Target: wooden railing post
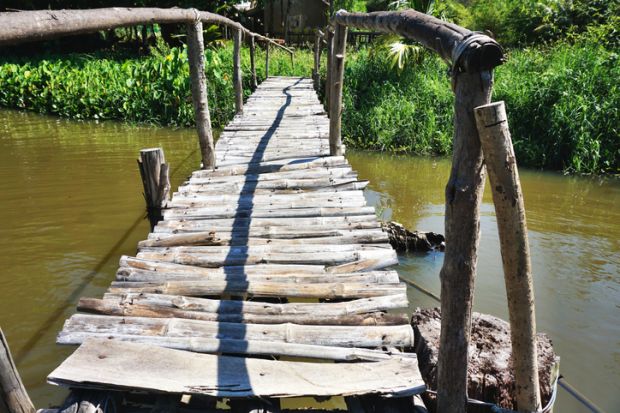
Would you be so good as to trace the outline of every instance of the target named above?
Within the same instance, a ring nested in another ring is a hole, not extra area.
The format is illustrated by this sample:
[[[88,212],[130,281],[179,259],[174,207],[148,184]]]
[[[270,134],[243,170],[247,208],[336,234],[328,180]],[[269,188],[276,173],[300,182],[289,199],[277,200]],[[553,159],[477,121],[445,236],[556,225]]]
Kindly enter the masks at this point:
[[[491,186],[498,228],[508,303],[511,330],[512,358],[514,369],[517,407],[519,412],[538,412],[541,407],[537,360],[536,328],[534,290],[531,269],[531,265],[523,196],[504,103],[500,101],[475,108],[476,121]]]
[[[467,400],[467,380],[468,348],[470,340],[472,308],[480,231],[479,211],[484,187],[485,169],[474,114],[474,108],[489,103],[492,86],[492,71],[473,71],[463,72],[455,70],[453,77],[455,117],[454,122],[455,128],[451,174],[446,189],[445,229],[446,247],[443,266],[440,273],[441,285],[441,326],[440,345],[438,357],[438,400],[437,412],[465,413]]]
[[[265,49],[265,77],[266,79],[269,78],[269,63],[270,58],[269,57],[269,53],[270,43],[268,42],[266,42]],[[269,35],[270,34],[266,33],[266,36],[269,37]]]
[[[195,121],[201,150],[202,166],[203,169],[213,169],[216,167],[214,144],[208,102],[207,87],[204,58],[204,45],[202,24],[199,20],[194,22],[187,24],[188,44],[188,56],[190,72],[190,80],[195,117]]]
[[[170,191],[169,172],[169,167],[165,160],[163,149],[159,148],[152,148],[150,149],[144,149],[140,151],[140,157],[138,163],[143,185],[145,201],[146,201],[148,217],[152,228],[162,219],[161,211],[168,200]]]
[[[318,29],[315,36],[314,51],[314,58],[313,79],[314,87],[317,92],[319,91],[320,81],[320,62],[321,40],[322,34]]]
[[[15,365],[6,339],[0,327],[0,409],[4,403],[9,413],[34,413],[35,409],[33,404],[28,395]]]
[[[256,89],[258,85],[257,80],[256,68],[255,61],[255,40],[253,36],[250,36],[249,47],[250,45],[250,58],[251,76],[251,80],[253,89]]]
[[[325,97],[325,104],[326,110],[331,117],[330,107],[331,97],[330,95],[331,89],[331,83],[332,62],[333,40],[334,33],[331,27],[327,26],[327,65],[326,72]]]
[[[330,127],[329,131],[330,153],[331,156],[340,156],[344,154],[344,150],[341,140],[342,95],[343,87],[347,29],[346,25],[336,24],[333,40],[331,64],[330,91],[330,102],[329,109]]]
[[[242,83],[241,62],[241,58],[240,56],[241,52],[242,34],[241,30],[236,30],[234,33],[234,42],[233,65],[233,79],[235,94],[235,106],[237,115],[243,111],[243,88]]]

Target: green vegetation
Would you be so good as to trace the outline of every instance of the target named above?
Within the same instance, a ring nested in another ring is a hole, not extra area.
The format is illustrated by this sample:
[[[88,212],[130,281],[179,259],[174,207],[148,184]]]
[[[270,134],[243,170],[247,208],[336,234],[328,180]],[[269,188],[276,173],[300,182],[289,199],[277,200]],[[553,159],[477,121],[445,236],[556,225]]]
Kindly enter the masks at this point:
[[[578,173],[620,173],[620,85],[620,64],[617,53],[609,50],[599,42],[592,40],[570,45],[560,43],[540,49],[511,50],[507,63],[497,69],[494,100],[506,100],[517,158],[522,165]],[[349,57],[346,67],[343,124],[345,139],[348,145],[369,149],[412,152],[422,154],[447,154],[451,150],[453,101],[445,62],[428,55],[412,70],[395,71],[390,68],[390,57],[383,54],[373,54],[363,50]]]
[[[193,115],[186,48],[169,48],[161,44],[158,48],[153,48],[150,56],[142,58],[131,57],[121,58],[115,55],[75,55],[50,57],[36,60],[17,60],[0,62],[0,106],[19,108],[80,119],[123,119],[128,121],[181,126],[193,125]],[[232,44],[221,48],[205,50],[209,100],[214,127],[222,127],[234,116],[234,94],[232,82]],[[282,75],[305,75],[313,57],[309,52],[297,54],[294,69],[288,53],[271,49],[270,58],[270,71]],[[243,48],[242,63],[245,94],[250,94],[249,51]],[[257,74],[260,82],[264,77],[264,53],[257,48]]]

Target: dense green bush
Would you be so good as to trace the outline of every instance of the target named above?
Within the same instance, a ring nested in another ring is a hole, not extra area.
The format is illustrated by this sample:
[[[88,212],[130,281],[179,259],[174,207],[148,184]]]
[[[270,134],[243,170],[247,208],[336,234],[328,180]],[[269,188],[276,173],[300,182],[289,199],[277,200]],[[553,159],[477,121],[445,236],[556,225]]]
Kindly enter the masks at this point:
[[[115,55],[105,56],[73,55],[40,59],[35,61],[28,60],[0,61],[0,106],[19,108],[80,119],[122,119],[135,122],[187,126],[193,124],[193,116],[186,49],[161,47],[153,50],[152,56],[141,58],[120,58]],[[220,48],[205,50],[209,100],[213,124],[221,128],[234,114],[234,99],[232,81],[232,45]],[[270,57],[270,70],[272,74],[289,75],[301,75],[307,72],[308,63],[312,58],[309,52],[296,54],[297,63],[293,69],[288,53],[272,51]],[[244,89],[246,94],[250,94],[249,53],[244,47],[242,57]],[[263,54],[260,50],[257,54],[257,75],[261,80],[265,75]]]
[[[572,44],[560,43],[540,49],[517,50],[510,52],[508,62],[497,69],[494,100],[506,100],[517,158],[522,165],[580,173],[620,173],[620,64],[617,51],[605,45],[601,39],[608,39],[607,34],[597,40],[589,38]],[[390,70],[387,57],[361,51],[347,62],[344,103],[343,128],[346,142],[350,145],[370,149],[413,152],[424,154],[447,154],[451,147],[453,99],[445,63],[429,55],[415,68],[409,67],[401,72]]]

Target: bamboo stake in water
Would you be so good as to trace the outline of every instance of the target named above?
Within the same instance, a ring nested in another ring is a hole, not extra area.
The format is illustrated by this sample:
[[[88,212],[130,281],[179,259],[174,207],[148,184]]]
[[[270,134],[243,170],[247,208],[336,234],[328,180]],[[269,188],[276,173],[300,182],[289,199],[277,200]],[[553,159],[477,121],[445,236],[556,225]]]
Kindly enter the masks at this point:
[[[541,407],[537,361],[535,309],[534,292],[524,204],[515,156],[510,134],[504,102],[500,101],[475,108],[477,126],[491,185],[498,227],[508,303],[511,329],[512,359],[515,372],[517,406],[519,412],[538,412]]]

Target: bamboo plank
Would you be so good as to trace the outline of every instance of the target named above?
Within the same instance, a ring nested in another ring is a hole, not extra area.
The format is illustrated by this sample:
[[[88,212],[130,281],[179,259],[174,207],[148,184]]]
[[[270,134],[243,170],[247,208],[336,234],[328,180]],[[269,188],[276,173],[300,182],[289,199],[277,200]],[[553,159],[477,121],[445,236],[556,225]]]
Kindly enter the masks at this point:
[[[341,365],[333,364],[269,360],[208,355],[170,349],[149,345],[111,340],[100,340],[92,339],[85,342],[79,349],[48,376],[48,382],[71,387],[92,387],[121,390],[128,388],[160,393],[191,394],[201,394],[220,397],[285,397],[375,394],[394,396],[409,396],[425,391],[425,386],[420,376],[415,357],[394,357],[384,361],[351,363],[344,370]],[[204,372],[219,372],[209,376]],[[172,366],[184,366],[181,368],[169,368]]]

